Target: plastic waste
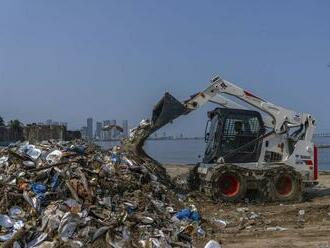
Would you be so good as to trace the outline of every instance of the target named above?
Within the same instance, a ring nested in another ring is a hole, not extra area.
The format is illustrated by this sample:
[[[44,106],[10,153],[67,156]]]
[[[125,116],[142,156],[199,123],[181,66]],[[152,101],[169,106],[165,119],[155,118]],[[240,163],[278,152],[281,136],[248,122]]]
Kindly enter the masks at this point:
[[[175,216],[176,218],[180,220],[185,219],[189,219],[191,214],[191,210],[186,208],[187,209],[183,209],[176,213]]]
[[[9,216],[14,219],[16,219],[24,217],[24,211],[22,210],[23,209],[17,206],[14,206],[10,208],[8,214],[9,212]]]
[[[22,220],[19,220],[15,222],[13,228],[14,226],[14,230],[18,230],[24,227],[25,224],[24,223]]]
[[[227,226],[228,222],[224,220],[220,219],[213,219],[213,222],[219,226],[219,227],[224,228]]]
[[[173,207],[169,206],[167,207],[166,208],[166,212],[167,212],[171,214],[175,212]]]
[[[196,231],[199,236],[204,237],[206,236],[206,232],[200,227],[198,227]]]
[[[48,235],[47,233],[42,233],[40,234],[35,238],[32,240],[27,244],[27,248],[31,248],[35,247],[39,245],[45,241],[47,239]]]
[[[154,221],[154,219],[150,217],[146,216],[144,216],[141,218],[141,222],[144,224],[152,224]]]
[[[141,120],[141,122],[139,124],[140,127],[144,127],[150,125],[150,120],[146,119],[145,119]]]
[[[14,222],[8,215],[4,215],[0,214],[0,226],[4,228],[10,228],[14,226]]]
[[[32,159],[37,160],[41,154],[41,150],[37,148],[33,145],[28,144],[26,145],[21,148],[25,154],[32,158]]]
[[[31,183],[31,189],[35,194],[38,200],[40,201],[44,200],[46,191],[47,191],[47,187],[44,185],[40,183]]]
[[[298,213],[297,221],[298,225],[298,226],[303,227],[305,220],[305,210],[301,209],[303,210],[299,210]]]
[[[74,152],[80,155],[84,155],[85,153],[85,148],[86,150],[85,146],[81,145],[73,145],[68,149],[67,150],[67,151]]]
[[[56,191],[56,190],[60,183],[59,175],[56,173],[51,179],[50,188],[51,186],[51,191]]]
[[[36,194],[45,193],[47,190],[46,186],[40,183],[31,183],[31,187],[32,191]]]
[[[46,156],[46,160],[49,164],[53,164],[57,163],[61,160],[62,156],[62,152],[59,150],[55,150],[51,152]]]
[[[3,167],[1,166],[6,165],[9,157],[7,156],[4,156],[0,157],[0,167]]]
[[[270,231],[284,231],[288,230],[288,228],[284,228],[279,226],[274,226],[276,227],[269,227],[265,230]]]
[[[0,241],[3,242],[10,240],[14,235],[15,234],[13,231],[12,233],[4,234],[5,235],[0,235]]]
[[[79,206],[81,205],[74,199],[69,198],[65,200],[64,203],[66,205],[70,208],[80,205]]]
[[[171,248],[177,241],[181,242],[181,247],[191,247],[193,239],[206,236],[206,231],[199,224],[201,217],[196,207],[192,205],[180,210],[181,206],[189,200],[186,194],[174,194],[162,181],[158,174],[134,158],[118,149],[104,151],[96,147],[91,143],[80,141],[66,142],[46,141],[35,145],[17,142],[8,148],[0,148],[0,194],[9,193],[6,199],[0,199],[0,219],[4,222],[0,226],[0,247],[14,236],[24,233],[15,244],[15,248],[53,248],[62,245],[74,248],[86,247],[94,241],[97,247],[128,247],[133,242],[150,247]],[[171,222],[170,217],[175,221]],[[66,163],[57,163],[62,161]]]
[[[112,199],[109,195],[109,197],[105,197],[100,201],[98,202],[103,205],[111,208],[112,206]]]
[[[204,247],[205,248],[221,248],[221,246],[218,242],[214,240],[210,240]]]
[[[251,212],[249,216],[249,219],[252,219],[250,220],[255,219],[261,217],[259,216],[261,215],[254,212]]]
[[[238,211],[236,212],[241,212],[242,213],[250,211],[249,210],[249,209],[245,207],[243,207],[235,209]]]
[[[35,248],[54,248],[58,246],[58,242],[56,241],[51,242],[49,241],[45,241],[43,242],[39,245],[32,247]]]
[[[111,156],[111,162],[114,164],[120,164],[121,160],[120,155],[118,154],[113,153]]]
[[[74,222],[68,222],[68,223],[59,228],[59,233],[62,239],[63,240],[67,240],[67,239],[72,237],[77,227],[78,223]]]
[[[197,221],[197,222],[201,220],[201,217],[199,213],[196,208],[193,208],[193,210],[186,208],[181,210],[175,214],[175,218],[179,219],[177,220],[189,219],[193,221]],[[174,219],[173,219],[174,221],[176,220]]]
[[[102,227],[96,230],[93,236],[92,241],[94,241],[98,238],[103,235],[108,231],[110,227],[109,226],[105,226],[103,227]]]
[[[15,222],[14,222],[10,229],[9,233],[3,234],[5,235],[0,235],[0,242],[8,241],[8,240],[12,239],[16,232],[22,228],[24,227],[24,222],[20,220],[19,220]]]
[[[18,243],[20,242],[15,241],[13,245],[13,248],[22,248],[22,246]]]
[[[40,210],[40,199],[39,201],[37,197],[30,197],[27,191],[24,191],[23,193],[23,197],[29,204],[29,205],[39,212]]]
[[[32,168],[36,166],[34,162],[32,161],[23,161],[23,165],[27,168]]]
[[[201,217],[198,211],[192,211],[190,216],[190,220],[191,219],[194,221],[200,221],[201,219]]]

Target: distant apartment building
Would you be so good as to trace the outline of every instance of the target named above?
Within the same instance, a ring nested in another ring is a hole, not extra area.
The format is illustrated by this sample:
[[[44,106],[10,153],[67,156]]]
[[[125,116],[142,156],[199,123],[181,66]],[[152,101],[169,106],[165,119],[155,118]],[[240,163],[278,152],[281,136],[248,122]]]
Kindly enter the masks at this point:
[[[37,123],[41,125],[43,124],[44,125],[52,125],[57,126],[55,125],[64,126],[67,128],[68,124],[67,122],[63,122],[55,121],[51,119],[46,120],[44,123]]]
[[[101,139],[104,140],[110,140],[111,138],[111,131],[109,130],[102,130],[101,133]],[[106,126],[111,125],[111,121],[109,120],[104,120],[103,123],[104,128]]]
[[[101,139],[102,124],[102,122],[96,122],[95,139],[96,138],[97,139]]]
[[[118,138],[118,134],[119,134],[118,130],[115,128],[114,128],[110,131],[111,133],[111,139],[115,139]],[[117,121],[115,120],[111,120],[110,123],[110,125],[115,125],[113,126],[117,125]]]
[[[123,137],[128,137],[129,132],[128,125],[128,120],[123,120],[122,126],[123,130]]]
[[[8,145],[10,142],[14,142],[19,140],[21,141],[38,142],[46,140],[66,140],[81,139],[80,131],[72,131],[68,130],[64,125],[45,125],[44,123],[40,124],[33,123],[25,125],[21,124],[18,126],[0,126],[0,144],[4,145]]]
[[[85,126],[83,126],[80,131],[81,132],[81,136],[83,139],[87,139],[88,138],[87,135],[87,127]]]
[[[93,118],[87,118],[87,138],[90,140],[94,139],[93,138]]]
[[[128,120],[123,120],[122,122],[122,126],[119,126],[124,130],[122,131],[121,131],[117,122],[118,121],[114,119],[112,120],[104,120],[103,122],[103,126],[101,122],[97,122],[96,126],[95,137],[99,137],[100,140],[115,140],[119,139],[123,137],[128,137],[129,133]]]

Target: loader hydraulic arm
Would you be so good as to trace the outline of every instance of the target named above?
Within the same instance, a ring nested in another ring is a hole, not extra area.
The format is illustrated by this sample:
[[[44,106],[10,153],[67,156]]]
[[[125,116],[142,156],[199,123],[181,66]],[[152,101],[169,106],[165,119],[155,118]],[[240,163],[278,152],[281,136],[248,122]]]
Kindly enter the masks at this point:
[[[268,114],[272,117],[272,122],[274,129],[275,133],[279,134],[287,131],[291,127],[296,127],[307,124],[309,128],[307,128],[306,133],[306,138],[311,139],[313,134],[314,128],[314,121],[311,115],[304,113],[300,114],[295,112],[273,104],[249,92],[242,89],[234,84],[222,79],[218,76],[211,80],[211,85],[204,90],[193,96],[188,100],[184,104],[186,108],[190,110],[194,110],[198,108],[209,101],[213,103],[219,94],[224,94],[231,95],[259,109]],[[223,98],[221,102],[224,102]]]

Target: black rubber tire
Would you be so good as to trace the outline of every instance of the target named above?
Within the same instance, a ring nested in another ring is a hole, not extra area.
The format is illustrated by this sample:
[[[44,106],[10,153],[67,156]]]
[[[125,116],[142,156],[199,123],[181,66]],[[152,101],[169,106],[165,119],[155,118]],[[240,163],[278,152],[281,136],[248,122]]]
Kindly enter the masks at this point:
[[[303,188],[302,178],[301,174],[290,168],[281,168],[275,176],[269,178],[269,187],[269,195],[270,201],[287,202],[299,202],[302,200]],[[279,190],[276,185],[277,185],[280,179],[285,177],[286,178],[290,178],[291,182],[291,190],[287,193],[283,194],[279,192]]]
[[[218,169],[212,178],[212,196],[214,200],[222,202],[240,202],[245,199],[247,188],[247,183],[245,177],[241,174],[239,170],[225,166],[223,167]],[[221,179],[225,177],[226,176],[235,177],[236,179],[239,183],[239,187],[236,193],[232,195],[228,195],[223,193],[223,189],[221,189],[221,185],[222,185]]]

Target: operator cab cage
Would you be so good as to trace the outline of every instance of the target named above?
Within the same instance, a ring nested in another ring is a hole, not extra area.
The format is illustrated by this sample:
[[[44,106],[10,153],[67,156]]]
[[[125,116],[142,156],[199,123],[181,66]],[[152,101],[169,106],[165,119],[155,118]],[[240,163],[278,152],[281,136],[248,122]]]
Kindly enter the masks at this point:
[[[260,113],[256,111],[239,109],[217,108],[212,111],[208,112],[209,119],[206,126],[205,133],[205,138],[206,146],[203,163],[216,163],[219,158],[224,158],[225,163],[240,163],[257,162],[260,155],[262,143],[262,139],[258,139],[265,133],[265,128],[263,120]]]

